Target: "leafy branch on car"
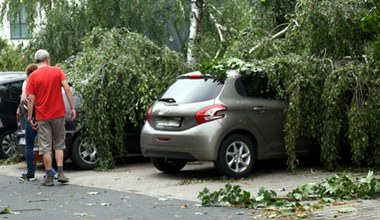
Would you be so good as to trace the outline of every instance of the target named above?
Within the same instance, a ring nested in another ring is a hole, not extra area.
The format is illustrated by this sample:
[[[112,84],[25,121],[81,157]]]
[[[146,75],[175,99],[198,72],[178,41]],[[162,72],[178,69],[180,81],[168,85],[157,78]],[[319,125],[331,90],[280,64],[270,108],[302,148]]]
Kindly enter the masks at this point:
[[[287,106],[285,110],[286,120],[283,128],[285,135],[285,145],[288,158],[288,166],[289,170],[295,170],[298,164],[298,159],[296,153],[296,141],[298,137],[306,137],[320,150],[322,163],[330,170],[335,169],[345,161],[351,161],[354,166],[379,166],[378,148],[380,127],[376,120],[379,116],[379,96],[380,81],[374,79],[377,66],[371,63],[365,63],[353,57],[340,61],[336,61],[333,65],[325,58],[307,57],[294,54],[280,56],[261,60],[243,61],[236,58],[221,60],[201,65],[201,72],[212,75],[219,78],[224,79],[228,70],[235,70],[242,73],[252,73],[266,76],[269,80],[269,84],[276,89],[279,97],[287,101]]]
[[[379,142],[380,123],[378,123],[380,104],[380,83],[378,75],[379,63],[377,58],[380,50],[375,42],[373,51],[366,47],[369,37],[375,39],[379,32],[378,24],[378,5],[366,5],[357,1],[354,11],[351,3],[325,1],[317,3],[303,1],[296,5],[295,10],[285,16],[282,24],[297,23],[283,29],[287,33],[279,38],[274,38],[271,30],[265,36],[249,29],[241,31],[240,41],[229,47],[223,59],[205,62],[200,65],[201,72],[223,79],[226,75],[226,71],[233,69],[241,72],[265,73],[280,96],[287,101],[288,105],[285,112],[286,118],[284,127],[286,152],[288,156],[288,169],[295,170],[298,164],[295,143],[298,137],[306,137],[320,149],[320,157],[325,167],[331,170],[335,169],[341,165],[350,162],[357,167],[376,167],[380,165]],[[369,7],[373,8],[368,12]]]
[[[85,134],[92,139],[96,146],[99,169],[107,169],[114,168],[115,164],[114,155],[119,155],[123,156],[131,152],[126,148],[127,142],[127,136],[126,127],[140,127],[145,118],[146,111],[151,104],[169,83],[173,80],[175,75],[183,70],[185,65],[182,61],[180,56],[166,48],[162,48],[152,42],[144,36],[121,29],[109,29],[95,28],[89,36],[84,41],[84,51],[68,62],[65,71],[79,94],[83,101],[80,107],[81,113],[80,122]]]

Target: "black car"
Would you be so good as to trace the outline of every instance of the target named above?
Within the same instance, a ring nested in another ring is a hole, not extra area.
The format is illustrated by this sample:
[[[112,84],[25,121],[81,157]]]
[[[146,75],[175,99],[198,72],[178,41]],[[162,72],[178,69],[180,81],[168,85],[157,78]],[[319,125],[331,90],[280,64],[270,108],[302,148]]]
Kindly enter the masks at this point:
[[[22,90],[22,86],[23,82],[26,78],[26,74],[23,72],[0,72],[0,143],[1,147],[0,154],[0,159],[4,159],[17,152],[17,138],[15,132],[17,129],[16,112],[20,102],[20,98]]]
[[[71,122],[69,113],[70,111],[70,106],[66,96],[62,88],[62,94],[64,99],[66,111],[65,119],[66,139],[65,141],[66,145],[66,149],[64,153],[64,161],[70,159],[73,164],[79,169],[87,170],[92,169],[97,165],[98,159],[96,144],[89,138],[83,135],[81,130],[78,127],[78,122],[80,115],[79,105],[82,99],[78,96],[73,87],[71,87],[74,96],[74,100],[77,116],[75,120]],[[130,127],[130,126],[126,128],[127,139],[126,144],[127,152],[130,154],[140,154],[140,135],[141,127]],[[18,140],[19,138],[18,144],[23,151],[25,148],[25,131],[22,126],[24,116],[20,114],[19,119],[20,128],[17,132]]]

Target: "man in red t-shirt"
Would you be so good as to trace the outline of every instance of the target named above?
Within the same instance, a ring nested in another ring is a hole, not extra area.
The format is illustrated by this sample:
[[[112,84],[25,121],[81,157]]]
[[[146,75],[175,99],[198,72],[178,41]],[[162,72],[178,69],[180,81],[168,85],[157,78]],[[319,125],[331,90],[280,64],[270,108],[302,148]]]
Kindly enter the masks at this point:
[[[40,142],[42,150],[44,164],[47,176],[41,182],[42,185],[50,186],[54,185],[52,173],[52,148],[54,147],[56,160],[58,169],[58,181],[62,183],[66,183],[70,181],[63,173],[63,161],[65,145],[65,124],[64,120],[65,112],[65,108],[62,93],[62,87],[64,90],[70,105],[70,116],[71,120],[75,119],[76,115],[72,93],[65,76],[62,70],[58,67],[50,66],[50,58],[49,53],[45,50],[38,50],[35,54],[35,60],[38,65],[38,69],[33,72],[29,77],[26,89],[29,101],[28,108],[28,120],[32,127],[38,129],[38,138]],[[32,114],[35,107],[36,119],[32,118]]]

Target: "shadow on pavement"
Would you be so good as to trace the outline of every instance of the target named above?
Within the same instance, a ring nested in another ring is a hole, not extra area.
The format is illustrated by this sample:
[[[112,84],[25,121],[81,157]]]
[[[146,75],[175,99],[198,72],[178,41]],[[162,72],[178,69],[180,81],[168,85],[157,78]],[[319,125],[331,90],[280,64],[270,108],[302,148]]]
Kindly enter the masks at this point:
[[[193,180],[195,179],[207,181],[214,180],[226,180],[231,179],[219,174],[214,167],[212,162],[189,162],[180,172],[174,173],[164,173],[158,170],[156,173],[152,174],[152,177],[162,177],[170,179],[185,180]],[[277,159],[273,160],[257,161],[253,172],[245,179],[249,179],[255,177],[266,176],[269,174],[277,174],[287,172],[293,172],[287,169],[286,159]],[[307,157],[299,160],[299,164],[296,170],[303,170],[307,169],[320,170],[324,170],[324,169],[318,158],[312,157]],[[155,169],[153,166],[152,164],[153,169]]]

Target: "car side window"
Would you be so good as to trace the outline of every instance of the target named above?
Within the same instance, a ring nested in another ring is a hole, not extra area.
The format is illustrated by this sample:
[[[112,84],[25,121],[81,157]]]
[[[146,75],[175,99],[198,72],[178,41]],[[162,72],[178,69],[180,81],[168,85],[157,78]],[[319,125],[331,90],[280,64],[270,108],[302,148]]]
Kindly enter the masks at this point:
[[[2,85],[0,85],[0,90],[1,96],[5,99],[7,99],[13,101],[17,101],[17,103],[20,99],[20,97],[22,90],[22,85],[23,81],[18,81],[14,82],[6,83]]]
[[[271,99],[275,99],[276,97],[276,90],[269,85],[267,77],[260,75],[256,75],[250,74],[240,78],[237,82],[236,87],[239,94],[246,97],[258,98]]]

